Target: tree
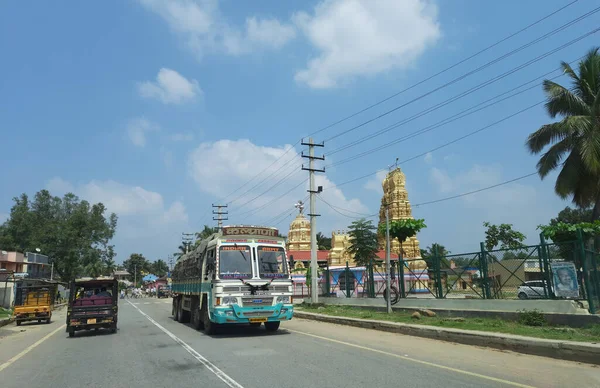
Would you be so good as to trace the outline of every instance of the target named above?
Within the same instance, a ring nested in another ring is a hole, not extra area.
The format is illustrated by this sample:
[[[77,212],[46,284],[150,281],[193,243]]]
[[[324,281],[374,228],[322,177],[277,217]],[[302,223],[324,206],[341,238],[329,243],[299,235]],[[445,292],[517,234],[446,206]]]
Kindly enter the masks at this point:
[[[104,262],[104,274],[109,276],[113,274],[117,268],[115,262],[111,257]]]
[[[196,235],[197,240],[200,240],[205,239],[209,237],[213,234],[218,232],[218,228],[216,227],[209,227],[208,225],[204,225],[204,227],[202,231],[201,232],[197,232]]]
[[[513,249],[520,248],[524,246],[523,242],[526,238],[526,236],[520,232],[512,229],[512,224],[506,224],[494,225],[484,221],[483,225],[487,228],[485,232],[486,236],[485,241],[485,246],[488,251],[495,249],[499,244],[501,249]]]
[[[451,253],[443,245],[436,243],[432,243],[429,247],[420,250],[421,256],[426,263],[428,268],[431,270],[435,268],[434,257],[436,252],[439,258],[447,263],[447,261],[444,257]]]
[[[130,275],[130,280],[140,282],[142,277],[141,271],[149,272],[151,269],[151,265],[145,257],[141,254],[134,253],[130,255],[130,258],[124,261],[123,264],[124,267]]]
[[[101,276],[106,272],[105,267],[103,263],[100,259],[98,259],[88,263],[84,268],[85,273],[87,276],[95,278]]]
[[[526,145],[532,154],[539,154],[548,146],[548,150],[542,155],[537,164],[538,173],[543,180],[553,170],[560,169],[555,185],[555,192],[564,199],[572,196],[573,203],[583,209],[593,206],[591,217],[588,221],[600,220],[600,140],[600,61],[599,48],[594,48],[579,62],[578,75],[567,62],[561,62],[562,71],[573,81],[570,89],[549,80],[543,81],[543,89],[547,97],[546,110],[551,118],[560,117],[560,121],[544,125],[529,136]]]
[[[319,250],[331,250],[332,240],[330,237],[327,237],[320,232],[319,231],[316,235],[317,245]]]
[[[97,260],[104,261],[110,254],[114,255],[113,245],[108,245],[116,230],[117,216],[113,213],[107,216],[106,208],[102,203],[92,204],[70,193],[61,197],[52,196],[48,190],[41,190],[35,194],[32,202],[25,193],[15,199],[9,218],[0,228],[0,244],[3,250],[15,250],[23,252],[34,251],[39,248],[42,254],[46,254],[54,265],[55,271],[63,281],[69,281],[82,274],[87,273],[86,269],[91,265],[98,267]]]
[[[169,270],[169,268],[166,262],[161,259],[159,259],[152,263],[151,267],[151,271],[156,275],[160,277],[162,277],[166,275]]]
[[[555,225],[561,222],[569,224],[576,224],[584,222],[589,222],[592,218],[592,208],[577,208],[573,209],[569,207],[564,207],[566,208],[559,212],[556,218],[551,219],[550,225]]]
[[[358,266],[363,266],[369,264],[371,260],[377,257],[376,254],[379,250],[376,229],[371,220],[367,220],[363,218],[353,222],[348,228],[349,232],[349,241],[350,245],[347,249],[348,253],[353,257]]]
[[[400,246],[400,256],[403,257],[405,253],[403,249],[403,243],[409,238],[414,236],[422,229],[427,227],[425,224],[423,219],[401,219],[391,221],[389,231],[390,235],[390,239],[398,239]],[[385,236],[386,230],[386,224],[382,223],[379,227],[379,233]]]
[[[192,250],[193,248],[190,242],[183,242],[179,245],[178,250],[180,250],[173,255],[178,258],[182,256]],[[198,239],[197,242],[199,241]]]

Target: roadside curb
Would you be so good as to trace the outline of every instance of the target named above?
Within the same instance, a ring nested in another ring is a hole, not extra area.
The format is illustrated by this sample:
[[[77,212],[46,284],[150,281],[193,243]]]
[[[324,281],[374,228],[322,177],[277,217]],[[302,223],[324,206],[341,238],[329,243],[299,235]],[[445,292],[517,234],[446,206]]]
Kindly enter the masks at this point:
[[[340,317],[294,310],[294,317],[330,323],[389,332],[476,346],[486,347],[564,360],[600,365],[600,344],[592,344],[569,341],[541,339],[523,336],[494,333],[488,333],[476,331],[407,324],[354,318]]]
[[[6,326],[7,325],[13,322],[13,318],[11,317],[12,318],[8,318],[6,319],[0,320],[0,327]]]

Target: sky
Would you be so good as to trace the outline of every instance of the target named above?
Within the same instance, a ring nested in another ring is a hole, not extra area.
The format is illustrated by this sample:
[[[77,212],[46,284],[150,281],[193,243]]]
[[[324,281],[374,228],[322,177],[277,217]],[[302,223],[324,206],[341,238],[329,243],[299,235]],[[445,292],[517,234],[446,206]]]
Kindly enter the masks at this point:
[[[427,228],[417,235],[422,249],[437,241],[453,253],[475,252],[485,237],[483,222],[507,223],[526,234],[530,244],[538,241],[536,226],[546,223],[570,202],[554,195],[554,173],[542,181],[537,175],[481,192],[441,202],[425,203],[477,190],[535,172],[538,156],[529,154],[524,144],[529,133],[554,120],[544,110],[543,102],[542,79],[560,76],[560,61],[575,61],[598,43],[598,34],[583,36],[600,25],[600,14],[593,13],[541,39],[537,39],[594,9],[592,2],[567,0],[485,2],[473,0],[320,0],[314,1],[155,0],[108,0],[100,2],[3,2],[0,6],[0,142],[2,149],[0,221],[7,219],[15,196],[47,189],[55,196],[71,192],[90,202],[101,202],[120,217],[114,242],[119,263],[135,252],[153,260],[175,253],[184,233],[200,231],[204,225],[214,225],[212,204],[228,204],[228,223],[277,226],[285,235],[296,213],[293,205],[307,196],[306,146],[300,145],[303,138],[325,143],[314,151],[326,159],[315,164],[326,172],[316,174],[316,183],[324,188],[316,204],[318,230],[327,235],[347,228],[357,217],[378,213],[382,195],[381,182],[389,166],[398,162],[406,177],[414,217],[426,219]],[[522,29],[564,6],[568,6],[527,29]],[[555,81],[569,85],[564,76]],[[442,146],[480,129],[475,134]]]

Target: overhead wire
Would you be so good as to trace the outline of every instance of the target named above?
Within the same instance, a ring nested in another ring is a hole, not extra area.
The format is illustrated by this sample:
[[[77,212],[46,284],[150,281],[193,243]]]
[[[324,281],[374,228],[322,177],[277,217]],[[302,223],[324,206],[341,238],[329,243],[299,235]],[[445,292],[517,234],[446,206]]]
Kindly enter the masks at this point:
[[[514,32],[490,45],[442,70],[411,85],[391,95],[368,106],[354,113],[336,121],[312,133],[307,136],[312,136],[335,126],[386,102],[442,74],[476,57],[485,52],[516,36],[571,6],[579,1],[575,0],[555,10],[543,17]]]
[[[587,18],[600,11],[600,7],[598,7],[545,34],[495,59],[468,72],[425,93],[418,96],[379,115],[350,128],[340,132],[326,139],[325,142],[328,142],[351,132],[368,124],[384,117],[398,110],[422,99],[434,93],[483,70],[488,67],[521,51],[552,36],[565,29]]]

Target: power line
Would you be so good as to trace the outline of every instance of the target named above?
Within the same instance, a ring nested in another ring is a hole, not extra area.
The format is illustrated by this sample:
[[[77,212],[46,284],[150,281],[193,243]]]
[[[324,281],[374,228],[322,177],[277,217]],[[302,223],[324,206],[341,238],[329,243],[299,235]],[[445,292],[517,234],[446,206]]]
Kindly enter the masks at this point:
[[[318,196],[319,200],[320,200],[330,207],[333,210],[339,214],[346,217],[355,219],[368,218],[372,218],[378,215],[378,213],[374,214],[368,214],[356,212],[346,209],[342,208],[332,205],[320,196]],[[344,214],[339,210],[342,210],[351,213],[362,215],[362,217],[352,216],[346,215],[348,214]]]
[[[497,95],[480,103],[470,107],[460,112],[421,129],[387,142],[384,144],[373,148],[348,158],[337,161],[324,167],[331,167],[336,166],[373,154],[373,153],[392,146],[438,128],[468,116],[483,110],[538,87],[544,83],[535,84],[527,88],[512,94],[508,96],[486,105],[485,104],[511,92],[519,89],[526,85],[545,77],[562,68],[557,68],[538,77]],[[550,80],[554,80],[564,76],[564,73],[550,78]],[[569,63],[572,64],[584,57],[583,56]]]
[[[275,199],[271,201],[267,202],[260,207],[246,212],[240,214],[247,214],[246,218],[258,212],[266,207],[275,203],[282,199],[285,196],[302,185],[306,183],[306,181],[301,181],[295,186],[291,188],[287,191]],[[296,171],[296,173],[300,172],[301,171]]]
[[[449,197],[439,199],[418,204],[412,206],[417,207],[435,203],[437,203],[466,196],[470,195],[484,191],[501,186],[517,181],[536,175],[538,175],[538,172],[528,174],[506,181],[493,185],[479,189]]]
[[[370,123],[388,115],[419,100],[451,85],[476,73],[531,46],[567,28],[592,15],[600,10],[600,6],[545,34],[491,61],[452,80],[423,94],[377,116],[362,123],[334,135],[324,141],[327,142],[334,139],[349,133]]]
[[[565,5],[519,30],[469,56],[438,72],[414,84],[391,95],[367,107],[326,126],[308,135],[312,136],[350,119],[373,108],[418,86],[464,63],[510,39],[547,19],[574,4],[579,0],[575,0]]]
[[[501,119],[476,130],[468,133],[453,140],[407,159],[398,163],[402,164],[419,158],[429,153],[431,153],[467,138],[501,123],[527,111],[546,102],[546,100],[543,100],[536,103],[509,115]],[[327,187],[324,189],[330,189],[336,187],[340,187],[374,175],[386,169],[379,169],[374,172],[369,173],[349,180],[339,184],[335,184]]]
[[[363,143],[368,140],[372,139],[410,122],[464,97],[494,83],[543,59],[597,32],[600,29],[595,29],[572,40],[522,64],[504,73],[494,77],[461,93],[424,110],[412,116],[396,122],[376,132],[353,141],[330,152],[329,156],[352,147]],[[517,88],[521,87],[562,68],[558,68],[554,70],[521,85]],[[508,91],[493,98],[498,97],[511,91]]]

